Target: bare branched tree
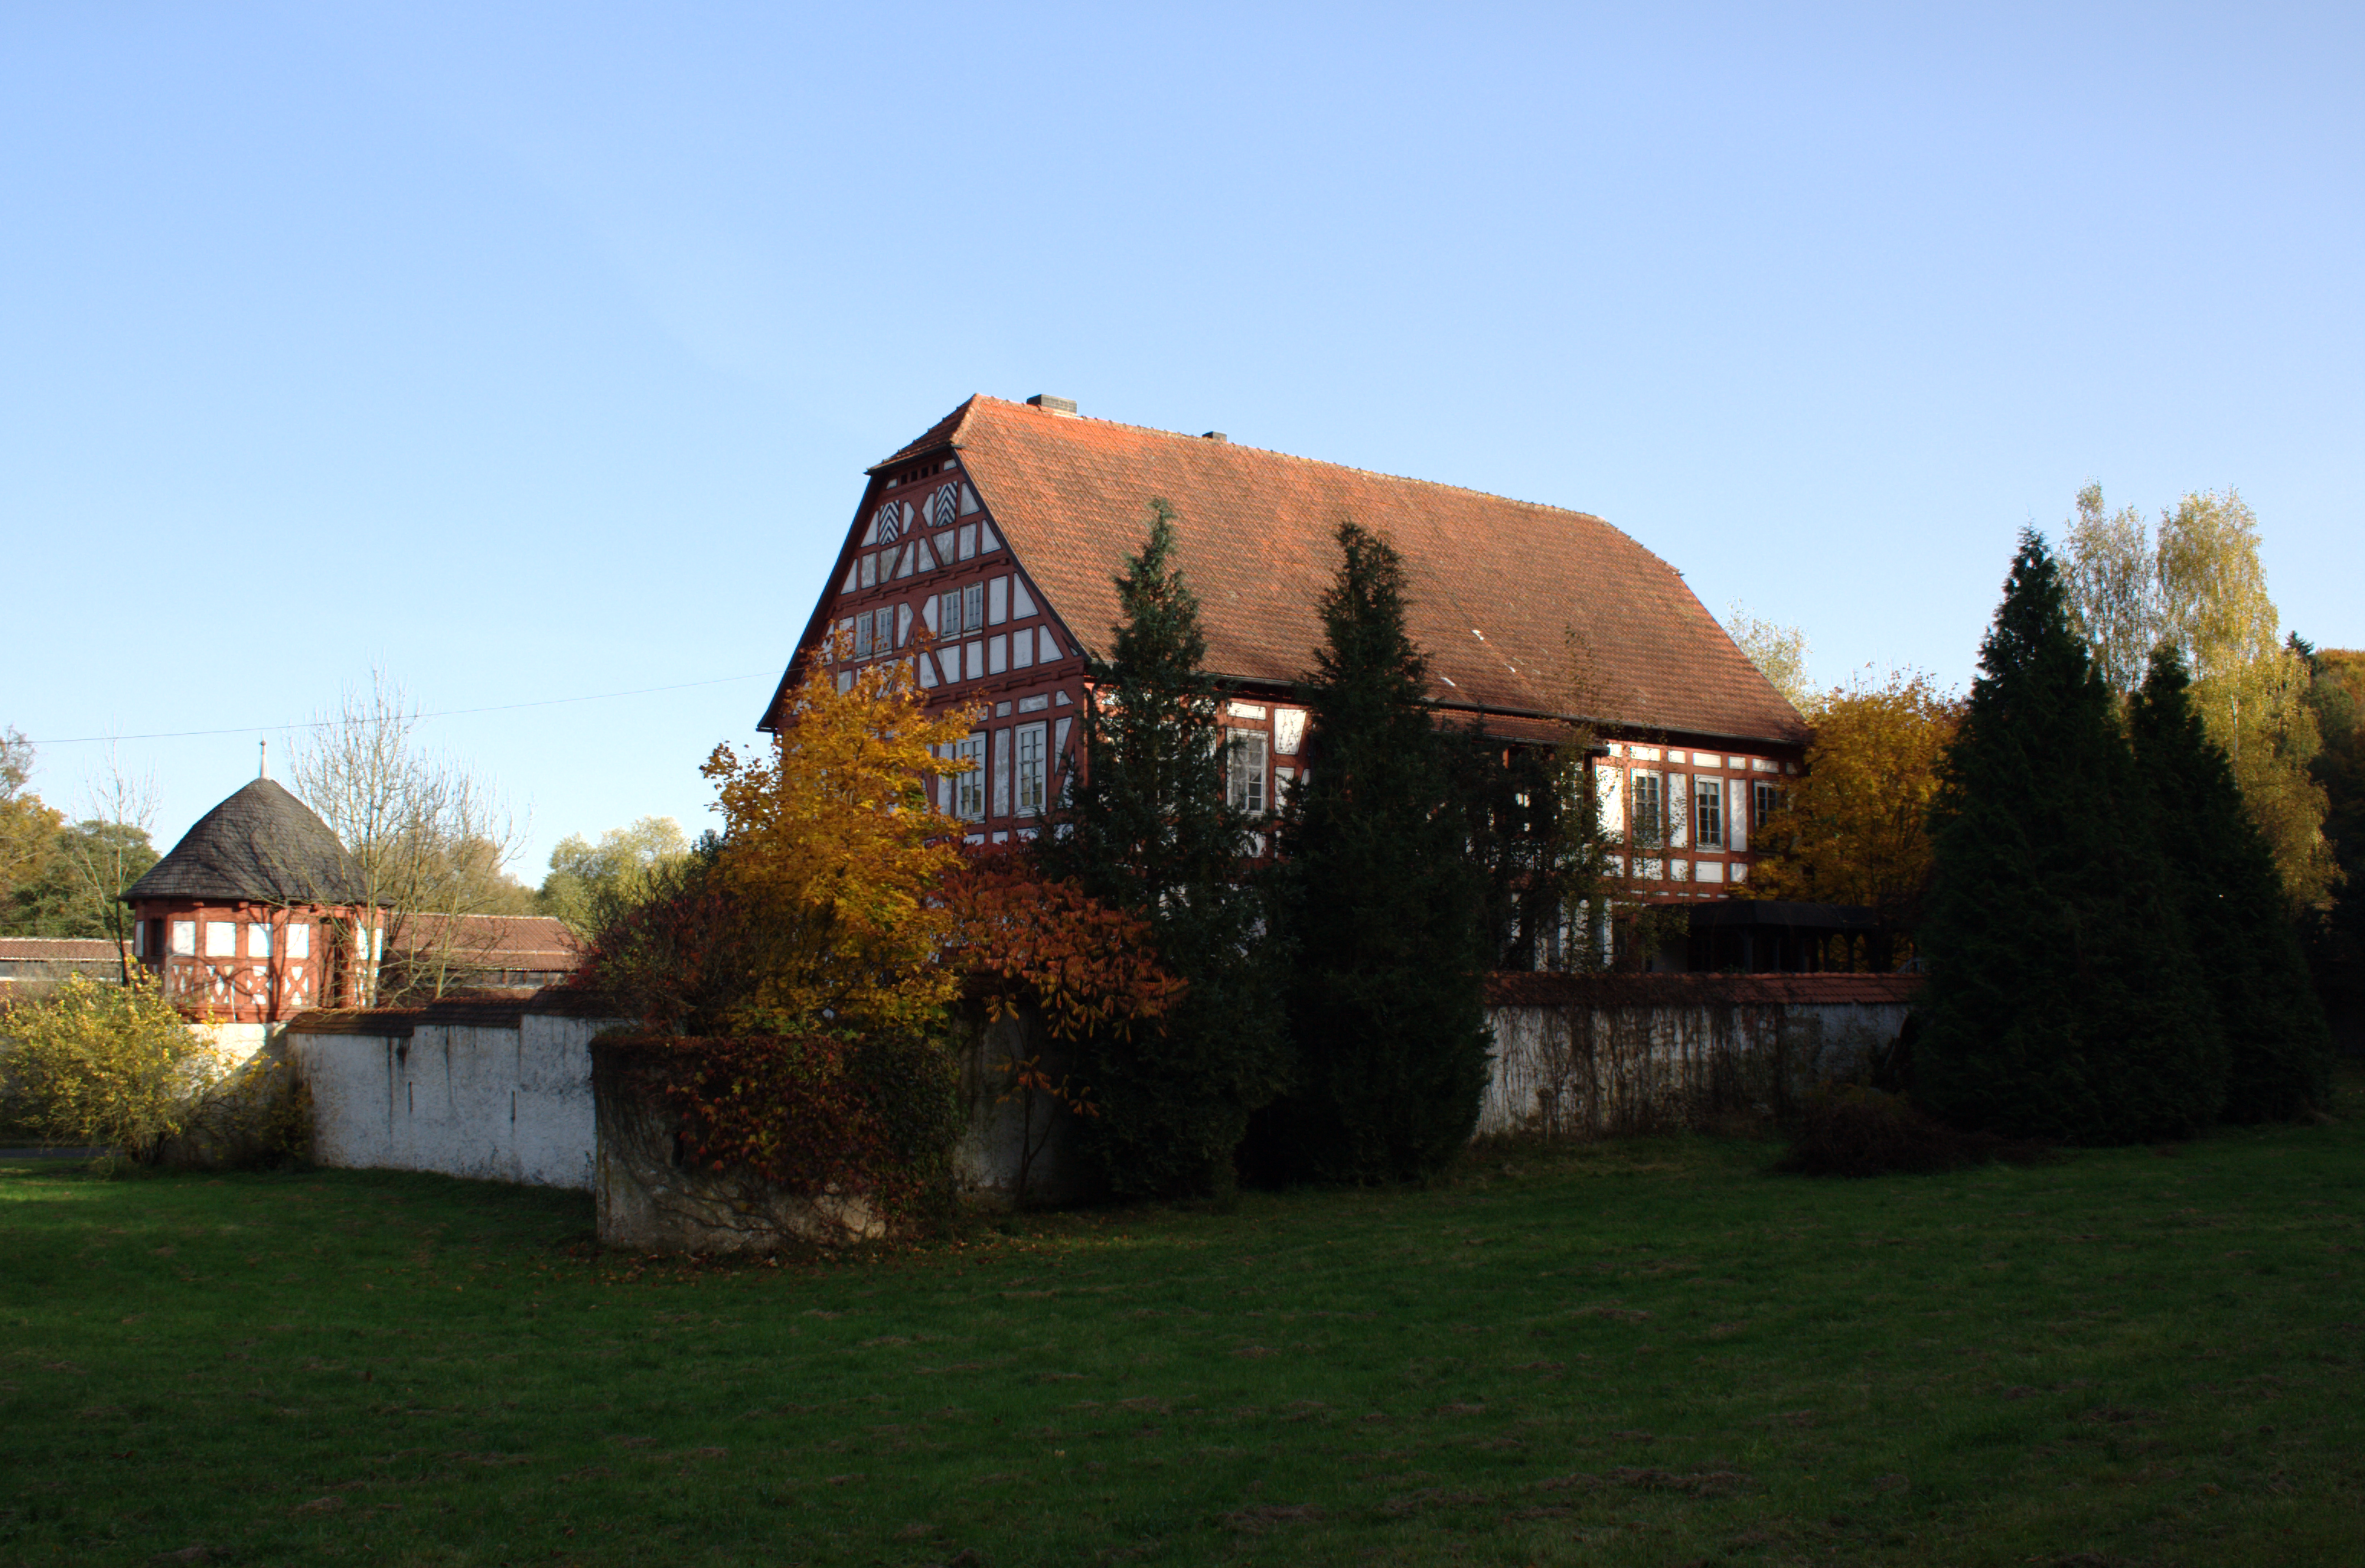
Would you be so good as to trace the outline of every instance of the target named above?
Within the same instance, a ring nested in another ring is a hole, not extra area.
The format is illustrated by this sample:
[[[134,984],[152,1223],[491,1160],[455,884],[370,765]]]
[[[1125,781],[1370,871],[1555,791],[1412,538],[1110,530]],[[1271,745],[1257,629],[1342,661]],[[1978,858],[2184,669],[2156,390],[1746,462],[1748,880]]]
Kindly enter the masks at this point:
[[[79,832],[63,836],[64,849],[74,876],[97,906],[117,948],[121,982],[130,984],[128,939],[129,916],[121,895],[157,858],[149,842],[157,810],[157,794],[152,771],[134,774],[126,769],[113,743],[109,742],[101,760],[84,778],[85,818]]]
[[[347,689],[336,708],[319,716],[297,750],[292,770],[295,789],[342,839],[352,857],[355,914],[350,927],[358,1002],[371,1006],[418,995],[439,996],[485,962],[495,939],[488,922],[476,919],[502,906],[506,868],[516,858],[523,834],[498,790],[454,759],[432,754],[420,743],[419,707],[382,668],[374,668],[366,691]]]

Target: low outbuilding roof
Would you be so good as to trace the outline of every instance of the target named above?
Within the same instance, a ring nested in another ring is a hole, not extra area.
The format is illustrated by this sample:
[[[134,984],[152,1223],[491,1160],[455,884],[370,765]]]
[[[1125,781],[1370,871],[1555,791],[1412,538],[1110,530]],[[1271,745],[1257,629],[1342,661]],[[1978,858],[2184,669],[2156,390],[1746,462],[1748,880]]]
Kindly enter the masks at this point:
[[[239,790],[196,823],[181,841],[123,895],[127,903],[151,900],[246,901],[269,904],[345,904],[359,899],[359,883],[351,857],[334,832],[310,808],[275,780],[261,777]]]

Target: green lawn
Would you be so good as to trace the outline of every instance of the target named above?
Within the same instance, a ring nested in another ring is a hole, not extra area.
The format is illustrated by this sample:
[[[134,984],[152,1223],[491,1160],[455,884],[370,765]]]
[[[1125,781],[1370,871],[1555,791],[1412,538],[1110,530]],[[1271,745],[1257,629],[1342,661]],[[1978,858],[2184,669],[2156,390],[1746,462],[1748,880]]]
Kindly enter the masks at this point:
[[[39,1165],[0,1166],[1,1563],[222,1562],[1061,1563],[1719,1562],[2309,1563],[2364,1561],[2365,1094],[2348,1085],[2339,1125],[2225,1133],[2178,1149],[2085,1152],[2055,1166],[1851,1183],[1769,1176],[1769,1143],[1699,1138],[1486,1153],[1434,1190],[1250,1196],[1234,1214],[1131,1211],[1048,1217],[925,1249],[831,1263],[689,1270],[592,1252],[588,1198],[372,1172],[108,1180]]]

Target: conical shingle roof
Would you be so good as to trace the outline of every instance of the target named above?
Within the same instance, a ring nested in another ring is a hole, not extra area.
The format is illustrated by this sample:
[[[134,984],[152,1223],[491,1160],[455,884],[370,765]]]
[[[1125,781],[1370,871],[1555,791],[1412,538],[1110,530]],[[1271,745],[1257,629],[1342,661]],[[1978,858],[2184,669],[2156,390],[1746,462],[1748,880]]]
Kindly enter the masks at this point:
[[[276,782],[266,778],[250,782],[199,820],[173,849],[124,894],[126,902],[156,899],[241,900],[275,904],[355,902],[357,880],[350,857],[333,831],[308,807]]]

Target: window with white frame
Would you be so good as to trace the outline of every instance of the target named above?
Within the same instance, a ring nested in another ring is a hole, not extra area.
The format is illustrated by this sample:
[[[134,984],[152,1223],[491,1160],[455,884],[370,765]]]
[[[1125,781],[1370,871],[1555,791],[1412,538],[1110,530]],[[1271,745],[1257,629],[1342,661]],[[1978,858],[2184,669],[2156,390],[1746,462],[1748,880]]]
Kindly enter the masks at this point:
[[[1694,784],[1693,820],[1695,846],[1705,849],[1721,849],[1724,845],[1724,815],[1722,780],[1717,778],[1702,776],[1696,778]]]
[[[1267,803],[1268,735],[1261,730],[1230,729],[1226,733],[1229,745],[1227,770],[1229,802],[1235,808],[1255,816],[1264,814]]]
[[[1046,804],[1047,759],[1047,723],[1038,722],[1018,726],[1015,733],[1016,786],[1015,812],[1021,816],[1040,814]]]
[[[981,631],[985,624],[984,601],[984,584],[977,583],[970,585],[961,590],[963,624],[963,631]]]
[[[192,920],[175,920],[171,923],[171,952],[175,955],[194,957],[196,951],[196,922]]]
[[[237,923],[229,921],[207,921],[206,925],[206,957],[210,958],[235,958],[237,954]]]
[[[1630,817],[1635,842],[1647,846],[1662,842],[1664,834],[1664,776],[1658,772],[1636,770],[1630,777]]]
[[[292,924],[286,927],[286,955],[293,959],[305,959],[309,958],[311,926],[308,924]]]
[[[273,928],[268,923],[250,923],[247,931],[247,957],[268,959],[273,955]]]
[[[955,775],[955,815],[964,820],[981,821],[985,815],[986,780],[984,770],[986,736],[981,732],[952,743],[952,755],[955,759],[971,764],[970,770]]]
[[[1758,780],[1753,783],[1754,801],[1753,826],[1762,833],[1769,820],[1779,811],[1781,804],[1779,788],[1770,781]]]

